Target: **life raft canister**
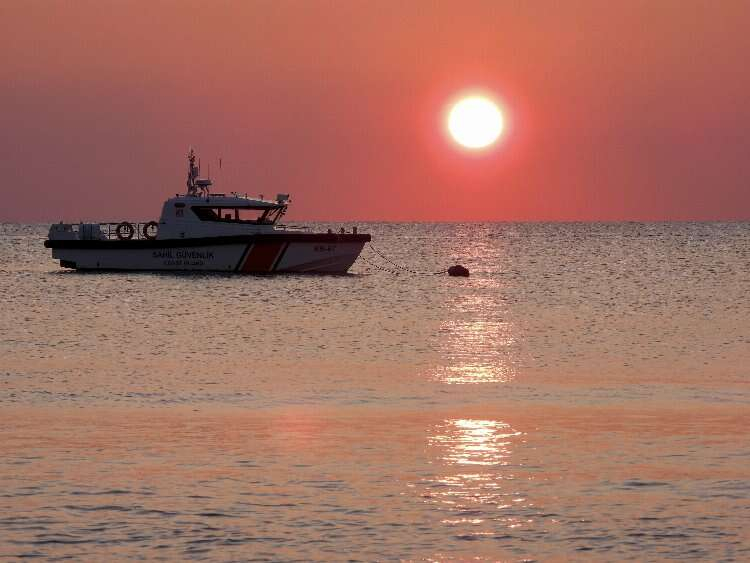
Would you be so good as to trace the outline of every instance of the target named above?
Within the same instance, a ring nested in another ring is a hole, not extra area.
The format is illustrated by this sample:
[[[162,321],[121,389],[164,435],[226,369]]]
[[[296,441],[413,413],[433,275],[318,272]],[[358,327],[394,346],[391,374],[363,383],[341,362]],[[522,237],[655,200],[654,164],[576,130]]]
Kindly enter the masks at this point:
[[[116,231],[116,235],[119,240],[131,240],[135,232],[135,229],[132,224],[126,221],[124,221],[117,225]]]
[[[155,221],[151,221],[143,225],[142,229],[142,233],[144,238],[150,240],[154,240],[156,237],[158,229],[158,223]]]

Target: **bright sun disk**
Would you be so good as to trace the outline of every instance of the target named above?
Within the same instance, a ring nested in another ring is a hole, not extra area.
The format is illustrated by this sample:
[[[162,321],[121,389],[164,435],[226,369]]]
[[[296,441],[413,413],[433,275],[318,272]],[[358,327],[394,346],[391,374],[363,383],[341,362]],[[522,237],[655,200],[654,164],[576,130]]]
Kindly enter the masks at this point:
[[[497,105],[489,99],[481,96],[473,96],[460,99],[449,111],[447,126],[452,138],[463,147],[471,149],[479,149],[487,147],[497,141],[503,131],[504,125],[503,115]]]

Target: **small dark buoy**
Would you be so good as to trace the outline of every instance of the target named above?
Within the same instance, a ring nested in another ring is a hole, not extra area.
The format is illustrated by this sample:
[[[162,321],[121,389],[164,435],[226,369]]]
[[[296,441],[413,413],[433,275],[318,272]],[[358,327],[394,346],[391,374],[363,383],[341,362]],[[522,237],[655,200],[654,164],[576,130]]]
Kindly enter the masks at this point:
[[[469,270],[465,267],[461,265],[455,265],[448,268],[448,272],[449,276],[469,277]]]

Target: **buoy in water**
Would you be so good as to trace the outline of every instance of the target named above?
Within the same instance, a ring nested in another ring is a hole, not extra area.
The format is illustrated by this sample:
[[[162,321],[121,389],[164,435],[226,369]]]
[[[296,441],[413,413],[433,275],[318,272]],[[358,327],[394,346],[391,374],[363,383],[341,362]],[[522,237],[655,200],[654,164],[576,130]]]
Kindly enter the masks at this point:
[[[465,267],[461,265],[455,265],[448,268],[448,272],[449,276],[467,277],[470,275],[469,270]]]

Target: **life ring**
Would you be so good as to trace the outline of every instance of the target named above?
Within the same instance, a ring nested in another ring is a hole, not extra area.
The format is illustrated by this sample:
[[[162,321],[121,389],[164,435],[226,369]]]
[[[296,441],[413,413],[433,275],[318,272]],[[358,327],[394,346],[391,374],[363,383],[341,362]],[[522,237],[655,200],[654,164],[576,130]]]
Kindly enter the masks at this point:
[[[155,221],[151,221],[143,225],[142,229],[142,233],[144,238],[150,240],[154,240],[156,237],[158,229],[158,223]],[[150,231],[150,229],[154,229],[153,234]]]
[[[131,240],[135,232],[135,229],[131,223],[124,221],[117,225],[116,231],[116,235],[119,240]]]

